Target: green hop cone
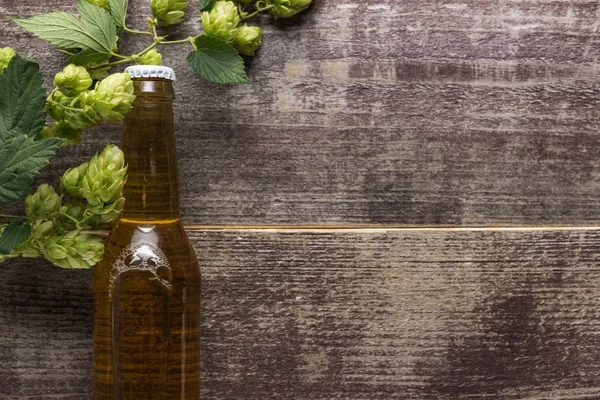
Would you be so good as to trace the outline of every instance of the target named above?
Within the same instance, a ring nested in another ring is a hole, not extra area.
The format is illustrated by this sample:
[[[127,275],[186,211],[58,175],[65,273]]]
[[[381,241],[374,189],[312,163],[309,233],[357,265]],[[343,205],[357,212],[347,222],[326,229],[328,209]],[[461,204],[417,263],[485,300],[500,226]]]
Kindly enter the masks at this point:
[[[83,118],[96,122],[116,122],[122,120],[127,113],[131,110],[133,102],[135,98],[132,79],[128,73],[114,73],[97,83],[95,89],[81,94],[81,98],[79,104],[83,112]]]
[[[110,228],[118,219],[124,207],[125,202],[125,198],[123,197],[110,204],[94,206],[88,206],[83,215],[83,218],[87,220],[87,226],[84,227],[89,229],[104,228]]]
[[[203,12],[201,16],[204,32],[209,36],[220,39],[226,42],[230,42],[235,37],[240,19],[238,8],[233,1],[217,1],[214,5],[210,12],[208,11]]]
[[[85,176],[88,169],[89,162],[85,162],[78,166],[67,170],[61,178],[60,183],[60,189],[63,194],[67,194],[71,197],[79,199],[83,198],[83,180]]]
[[[311,4],[312,0],[274,0],[274,7],[269,10],[269,13],[276,17],[282,18],[286,18],[291,17],[300,12],[306,9]]]
[[[86,90],[92,85],[92,79],[86,69],[81,66],[77,66],[73,64],[70,64],[61,71],[62,72],[57,73],[54,79],[54,84],[56,88],[66,96],[73,97]]]
[[[66,139],[61,143],[61,147],[78,144],[81,142],[81,138],[82,130],[77,129],[73,129],[66,121],[57,121],[51,127],[45,126],[40,133],[41,138],[47,138],[56,137]]]
[[[36,192],[27,196],[25,200],[25,212],[28,218],[32,220],[41,219],[52,219],[57,217],[58,215],[62,200],[62,196],[59,196],[55,191],[53,187],[47,184],[43,184],[38,187]]]
[[[41,256],[42,250],[39,243],[46,238],[55,234],[53,225],[53,221],[50,221],[42,219],[38,219],[32,223],[32,234],[29,239],[18,246],[14,249],[14,253],[19,254],[24,257],[29,258],[33,258]]]
[[[89,162],[87,170],[82,182],[82,193],[88,204],[92,207],[104,206],[106,204],[113,203],[123,197],[121,193],[127,177],[127,166],[125,165],[123,152],[116,146],[108,144],[100,154],[97,153]]]
[[[51,236],[44,241],[43,246],[42,253],[44,257],[55,265],[67,269],[89,269],[101,260],[104,249],[102,237],[96,235],[82,234],[78,231],[72,231],[61,236]]]
[[[156,49],[152,49],[141,56],[139,60],[140,64],[145,65],[161,65],[162,61],[162,56]]]
[[[175,25],[183,21],[184,11],[189,4],[188,2],[179,0],[151,0],[151,9],[154,16],[160,25],[165,26]]]
[[[87,0],[89,3],[94,4],[107,10],[110,10],[110,1],[108,0]]]
[[[255,26],[248,26],[245,24],[237,30],[235,37],[233,39],[233,45],[240,53],[251,56],[254,56],[257,49],[262,43],[262,28]]]
[[[80,227],[76,221],[81,221],[83,217],[85,209],[85,205],[83,200],[75,198],[70,198],[64,202],[60,209],[60,216],[52,221],[53,223],[54,231],[58,234],[63,234],[67,231]],[[87,229],[87,226],[81,226],[81,228]]]
[[[66,95],[60,91],[56,91],[51,93],[48,97],[46,101],[45,108],[48,113],[53,120],[57,121],[62,121],[65,117],[65,107],[70,107],[72,103],[75,99]]]
[[[10,61],[16,54],[14,50],[15,49],[9,48],[11,47],[8,47],[4,48],[0,48],[0,73],[7,67]]]

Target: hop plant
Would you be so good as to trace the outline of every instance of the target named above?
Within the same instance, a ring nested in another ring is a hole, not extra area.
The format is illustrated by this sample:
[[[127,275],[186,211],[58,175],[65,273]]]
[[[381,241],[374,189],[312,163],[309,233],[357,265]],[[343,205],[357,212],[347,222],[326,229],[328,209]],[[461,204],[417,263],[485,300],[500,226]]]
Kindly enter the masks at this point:
[[[87,222],[81,223],[84,219],[84,213],[86,209],[85,202],[81,199],[73,198],[69,198],[62,205],[59,212],[60,214],[58,218],[52,221],[54,230],[58,234],[63,234],[70,230],[81,227],[86,229],[95,228],[95,226]]]
[[[43,138],[56,137],[64,139],[61,146],[66,146],[78,144],[81,142],[81,136],[83,131],[79,129],[75,129],[70,126],[66,121],[60,121],[55,123],[51,126],[44,127],[40,135]]]
[[[237,30],[235,37],[233,39],[233,45],[240,53],[251,56],[254,56],[257,49],[262,43],[262,28],[255,26],[248,26],[245,24]]]
[[[41,243],[48,237],[55,234],[53,226],[53,222],[43,219],[32,221],[32,234],[29,239],[14,249],[15,256],[20,254],[22,256],[28,258],[34,258],[42,255],[42,247]]]
[[[114,122],[122,120],[125,114],[129,112],[135,99],[133,84],[129,73],[116,73],[97,83],[94,90],[84,92],[80,96],[79,106],[81,107],[84,120],[84,124],[88,119],[91,122]]]
[[[97,153],[90,161],[82,182],[82,195],[88,201],[89,205],[102,208],[107,204],[116,202],[122,198],[122,190],[126,180],[127,166],[125,165],[123,152],[117,147],[112,145],[107,145],[100,155]]]
[[[25,213],[29,219],[34,220],[42,218],[47,219],[57,218],[63,197],[58,195],[52,186],[44,183],[40,185],[35,193],[28,195],[25,201]]]
[[[293,16],[302,11],[306,9],[311,4],[312,0],[271,0],[275,6],[268,11],[274,16],[281,18],[287,18]]]
[[[237,27],[240,21],[240,17],[238,8],[233,1],[221,1],[216,2],[211,10],[212,11],[204,11],[201,16],[203,26],[205,34],[222,40],[229,43],[236,35],[237,31]]]
[[[183,22],[184,11],[189,4],[188,2],[179,0],[151,0],[151,9],[154,16],[162,26],[168,26],[177,24]]]
[[[5,48],[0,48],[0,73],[7,67],[10,61],[15,55],[16,54],[14,50],[15,49],[9,48],[11,47],[7,47]]]
[[[107,10],[110,10],[110,1],[108,0],[87,0],[89,3],[97,5]]]
[[[62,121],[65,117],[65,109],[71,106],[71,104],[75,99],[66,95],[61,91],[57,90],[52,92],[48,97],[46,103],[45,108],[49,115],[56,121]]]
[[[141,56],[139,60],[140,64],[145,65],[161,65],[162,63],[162,56],[156,49],[152,49]]]
[[[92,83],[92,78],[84,67],[70,64],[60,72],[55,75],[54,82],[55,87],[66,97],[74,97],[88,89]]]
[[[57,236],[51,236],[44,241],[42,252],[45,258],[57,266],[68,269],[87,269],[91,267],[101,260],[104,249],[102,238],[100,236],[87,234],[81,234],[80,231],[74,230],[63,235]]]
[[[88,168],[89,162],[85,162],[78,166],[67,170],[61,178],[60,183],[60,188],[61,192],[75,198],[79,199],[83,198],[82,189],[83,191],[83,180]]]

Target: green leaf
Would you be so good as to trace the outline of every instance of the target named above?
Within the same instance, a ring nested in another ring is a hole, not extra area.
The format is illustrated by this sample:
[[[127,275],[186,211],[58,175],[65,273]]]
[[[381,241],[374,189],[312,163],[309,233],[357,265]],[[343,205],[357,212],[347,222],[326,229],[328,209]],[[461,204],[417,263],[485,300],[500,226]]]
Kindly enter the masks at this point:
[[[113,19],[110,12],[95,4],[90,3],[85,0],[77,0],[77,8],[80,15],[80,18],[90,36],[96,39],[96,40],[102,47],[104,51],[99,51],[100,53],[105,52],[110,54],[116,42],[117,30]]]
[[[24,242],[30,237],[32,232],[31,225],[18,222],[12,222],[5,228],[0,238],[0,254],[7,255],[11,253],[14,248],[18,246]]]
[[[38,64],[18,54],[11,59],[11,61],[0,77],[0,147],[5,140],[21,135],[27,135],[32,138],[36,137],[44,126],[46,113],[44,109],[46,94],[43,84],[43,78],[39,70]]]
[[[196,50],[188,54],[187,59],[188,64],[193,71],[208,81],[218,83],[251,83],[246,74],[243,60],[235,48],[219,39],[202,34],[196,38],[195,43]]]
[[[34,141],[30,138],[24,136],[20,136],[4,141],[0,147],[0,204],[5,204],[19,200],[25,196],[30,191],[30,187],[34,180],[39,174],[39,172],[57,153],[63,140],[58,138],[49,138],[38,141]]]
[[[99,53],[110,54],[116,41],[116,27],[114,21],[109,12],[94,4],[88,3],[84,0],[78,0],[77,5],[78,10],[81,15],[80,19],[66,12],[54,12],[40,15],[25,19],[12,19],[19,25],[40,38],[48,41],[64,49],[91,49]]]
[[[46,114],[44,108],[46,94],[38,64],[17,54],[11,61],[0,77],[0,205],[18,200],[27,194],[33,181],[39,174],[40,169],[48,163],[56,154],[63,139],[52,138],[38,141],[33,141],[43,127]]]
[[[109,61],[111,59],[104,53],[99,53],[92,50],[88,49],[79,52],[70,56],[67,60],[67,62],[72,64],[84,66],[99,63],[104,63]]]
[[[198,5],[198,6],[200,9],[200,11],[210,11],[214,5],[214,2],[215,4],[216,0],[199,0]]]
[[[125,21],[128,5],[128,0],[110,0],[110,6],[111,14],[117,26],[124,27]]]

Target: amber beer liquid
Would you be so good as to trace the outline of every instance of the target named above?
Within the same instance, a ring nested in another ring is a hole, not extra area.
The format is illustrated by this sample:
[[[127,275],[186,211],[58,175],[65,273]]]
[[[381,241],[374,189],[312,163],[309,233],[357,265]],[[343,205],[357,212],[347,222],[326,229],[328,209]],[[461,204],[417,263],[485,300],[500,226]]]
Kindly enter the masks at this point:
[[[95,267],[93,281],[94,328],[93,335],[93,380],[94,400],[199,400],[200,272],[195,253],[180,221],[178,173],[172,107],[174,96],[171,69],[163,67],[152,67],[154,72],[143,71],[144,66],[128,67],[130,73],[149,77],[134,79],[136,99],[133,108],[125,118],[122,147],[128,167],[128,180],[124,188],[125,207],[120,219],[113,228],[107,240],[104,259]]]

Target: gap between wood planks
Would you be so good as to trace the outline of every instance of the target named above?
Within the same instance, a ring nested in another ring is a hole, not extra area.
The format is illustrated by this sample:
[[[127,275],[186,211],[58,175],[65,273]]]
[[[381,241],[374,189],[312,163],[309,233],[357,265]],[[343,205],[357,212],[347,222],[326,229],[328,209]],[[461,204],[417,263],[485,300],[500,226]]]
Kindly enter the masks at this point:
[[[409,232],[414,231],[454,231],[458,232],[467,231],[585,231],[600,230],[600,226],[421,226],[365,225],[274,225],[185,225],[185,229],[191,231],[279,231],[300,232],[321,231],[325,232],[330,231],[354,232],[403,231]]]
[[[184,225],[185,231],[229,231],[280,232],[340,232],[353,233],[362,232],[366,233],[373,232],[464,232],[491,231],[514,231],[518,232],[539,231],[589,231],[600,230],[600,226],[413,226],[359,225],[342,225],[338,226],[334,225],[295,225]],[[82,232],[94,234],[104,237],[108,236],[109,230],[87,230]]]

